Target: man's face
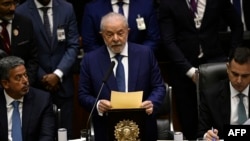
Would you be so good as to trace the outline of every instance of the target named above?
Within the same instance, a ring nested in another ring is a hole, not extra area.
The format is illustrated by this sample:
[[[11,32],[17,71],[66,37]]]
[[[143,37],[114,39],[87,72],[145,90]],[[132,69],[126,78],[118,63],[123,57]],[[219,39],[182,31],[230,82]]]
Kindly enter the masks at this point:
[[[231,82],[233,87],[240,92],[241,92],[249,85],[250,81],[250,62],[242,64],[239,64],[233,60],[228,64],[227,65],[227,71],[229,78],[229,79]]]
[[[21,65],[14,68],[9,71],[9,79],[7,80],[2,80],[2,84],[7,93],[13,98],[18,99],[25,95],[29,90],[29,83],[27,73],[25,68],[24,65]]]
[[[17,2],[16,0],[0,0],[0,18],[4,20],[12,20],[14,18],[14,14]]]
[[[105,24],[102,32],[101,33],[105,43],[107,47],[109,47],[112,52],[115,53],[120,53],[123,49],[127,41],[127,40],[129,29],[121,20],[112,20],[114,21],[106,22]]]

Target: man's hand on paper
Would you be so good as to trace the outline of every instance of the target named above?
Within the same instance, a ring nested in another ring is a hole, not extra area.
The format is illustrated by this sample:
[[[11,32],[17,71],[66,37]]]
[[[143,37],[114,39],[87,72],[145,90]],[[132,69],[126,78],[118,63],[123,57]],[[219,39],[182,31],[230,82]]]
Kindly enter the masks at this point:
[[[153,113],[153,103],[150,101],[144,101],[143,103],[142,101],[141,107],[146,109],[146,113],[149,115]]]
[[[112,107],[110,101],[104,99],[100,99],[102,100],[98,100],[100,101],[98,105],[98,111],[102,113],[103,113],[111,109]]]

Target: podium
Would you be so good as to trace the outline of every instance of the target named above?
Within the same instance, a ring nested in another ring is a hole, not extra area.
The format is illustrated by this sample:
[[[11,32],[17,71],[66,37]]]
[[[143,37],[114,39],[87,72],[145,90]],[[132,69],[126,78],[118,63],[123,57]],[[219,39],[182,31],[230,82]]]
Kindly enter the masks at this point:
[[[145,137],[145,132],[146,134],[145,127],[146,117],[147,115],[144,108],[136,108],[132,109],[114,109],[110,110],[107,112],[108,122],[108,140],[111,141],[141,141],[146,140]]]

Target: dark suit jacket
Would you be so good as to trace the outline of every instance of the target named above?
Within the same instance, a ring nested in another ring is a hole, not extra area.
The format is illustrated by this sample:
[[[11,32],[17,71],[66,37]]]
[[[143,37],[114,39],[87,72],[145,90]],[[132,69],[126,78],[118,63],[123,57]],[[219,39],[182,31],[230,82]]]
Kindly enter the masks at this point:
[[[54,141],[55,137],[56,126],[55,123],[55,116],[53,112],[52,103],[51,99],[49,94],[45,92],[34,88],[30,88],[29,92],[24,96],[23,106],[22,121],[22,131],[23,141]],[[0,123],[0,140],[3,141],[8,141],[8,127],[7,114],[6,101],[4,93],[2,88],[0,88],[0,116],[1,114]]]
[[[159,33],[159,26],[158,24],[156,12],[154,8],[153,0],[130,0],[128,14],[129,14],[128,18],[128,22],[130,30],[129,36],[128,37],[128,41],[136,43],[145,45],[149,47],[154,50],[156,49],[158,43],[160,38]],[[95,0],[85,5],[83,16],[83,17],[81,25],[81,32],[83,47],[85,52],[88,52],[93,50],[105,44],[104,43],[104,42],[100,34],[99,35],[100,29],[100,23],[102,16],[103,16],[108,13],[113,11],[111,3],[111,0]],[[138,30],[137,26],[136,19],[139,15],[144,18],[144,19],[146,26],[146,30]]]
[[[17,13],[16,12],[14,18],[12,21],[11,41],[11,50],[10,55],[14,55],[19,57],[23,59],[25,61],[25,65],[27,69],[30,84],[33,85],[37,79],[38,63],[38,57],[37,50],[37,46],[35,46],[35,41],[33,31],[33,26],[30,20],[23,16]],[[2,40],[0,40],[0,49],[4,50],[4,46],[3,45]]]
[[[206,7],[200,29],[196,29],[194,21],[187,4],[186,0],[160,0],[160,22],[161,34],[166,52],[166,54],[175,64],[183,75],[193,66],[197,67],[199,64],[197,60],[200,50],[200,45],[202,46],[205,61],[217,61],[218,57],[225,56],[225,54],[222,49],[219,45],[218,34],[218,30],[220,22],[220,18],[225,19],[229,24],[232,30],[232,35],[231,46],[227,47],[230,48],[237,47],[240,43],[242,39],[243,27],[241,21],[229,0],[207,0]]]
[[[223,139],[224,138],[223,133],[224,132],[223,127],[226,124],[230,124],[231,105],[230,102],[230,90],[229,81],[228,79],[220,82],[201,94],[200,112],[199,125],[198,136],[202,138],[204,134],[213,127],[214,128],[218,129],[219,133],[218,134],[221,139]]]
[[[128,74],[129,72],[128,81],[128,91],[143,91],[143,101],[148,100],[152,101],[154,105],[154,114],[147,117],[149,122],[147,130],[148,140],[156,140],[156,125],[155,114],[162,102],[166,93],[164,83],[156,60],[153,53],[150,48],[140,45],[132,43],[128,43]],[[79,100],[82,106],[89,111],[91,110],[93,106],[102,83],[102,80],[111,63],[110,59],[109,54],[106,47],[102,45],[102,47],[94,51],[87,53],[84,57],[81,64],[79,87]],[[107,120],[105,116],[99,116],[95,107],[93,116],[93,120],[95,132],[95,137],[96,141],[104,141],[107,134]],[[100,95],[100,99],[105,99],[110,100],[110,96],[111,90],[118,90],[114,74],[112,73],[107,82],[103,88]]]
[[[69,97],[73,96],[73,78],[72,67],[76,59],[77,54],[79,45],[78,41],[79,35],[77,29],[77,25],[75,16],[72,5],[62,0],[52,0],[53,4],[53,35],[52,42],[49,42],[44,26],[37,9],[34,3],[34,0],[27,0],[26,2],[17,7],[16,11],[31,19],[34,25],[35,37],[37,41],[38,51],[39,66],[38,75],[40,81],[45,74],[51,73],[57,69],[60,69],[64,74],[60,90],[58,94],[61,97]],[[58,41],[57,36],[57,29],[64,29],[65,33],[65,37],[66,39],[62,41]]]
[[[250,32],[250,8],[249,10],[250,5],[250,1],[248,0],[243,0],[243,5],[242,3],[243,7],[244,16],[245,24],[248,32],[249,30]]]

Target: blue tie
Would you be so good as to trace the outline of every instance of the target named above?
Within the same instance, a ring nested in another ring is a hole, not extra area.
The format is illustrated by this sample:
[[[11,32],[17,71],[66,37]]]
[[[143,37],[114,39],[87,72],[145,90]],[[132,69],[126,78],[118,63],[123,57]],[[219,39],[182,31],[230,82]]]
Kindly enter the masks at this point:
[[[119,13],[123,15],[124,15],[123,6],[124,2],[122,1],[118,1],[117,3],[119,7],[118,12]]]
[[[240,93],[238,95],[239,99],[238,110],[238,124],[240,124],[240,125],[244,123],[247,119],[247,117],[245,107],[243,101],[243,99],[244,95]]]
[[[13,108],[12,123],[12,140],[15,141],[22,141],[22,135],[21,122],[19,110],[19,101],[13,101],[12,103],[14,110]]]
[[[125,78],[124,67],[121,61],[123,57],[123,56],[119,54],[118,54],[114,57],[117,59],[118,63],[116,70],[116,79],[118,87],[118,90],[124,92],[125,92]]]
[[[233,0],[233,4],[238,14],[241,16],[241,0]]]
[[[48,11],[49,7],[41,7],[43,8],[39,8],[43,11],[43,14],[44,26],[47,34],[50,40],[51,40],[52,36],[51,30],[50,27],[49,19],[47,11]]]

